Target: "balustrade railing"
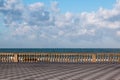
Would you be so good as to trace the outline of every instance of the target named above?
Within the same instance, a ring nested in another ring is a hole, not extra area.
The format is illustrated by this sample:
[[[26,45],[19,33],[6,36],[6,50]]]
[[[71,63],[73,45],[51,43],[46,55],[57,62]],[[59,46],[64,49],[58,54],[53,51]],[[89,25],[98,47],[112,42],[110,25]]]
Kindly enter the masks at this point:
[[[68,63],[120,63],[120,53],[96,53],[90,54],[92,53],[88,54],[90,53],[57,53],[59,54],[55,53],[56,54],[52,53],[0,53],[0,62],[46,62],[50,63],[53,62]]]

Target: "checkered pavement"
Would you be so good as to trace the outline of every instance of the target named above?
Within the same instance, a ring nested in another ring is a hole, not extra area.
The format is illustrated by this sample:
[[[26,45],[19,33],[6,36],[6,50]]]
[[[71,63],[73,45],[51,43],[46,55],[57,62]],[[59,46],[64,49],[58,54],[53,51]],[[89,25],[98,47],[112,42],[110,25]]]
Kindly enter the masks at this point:
[[[0,63],[0,80],[120,80],[120,64],[77,64],[71,63],[67,64],[63,63]]]

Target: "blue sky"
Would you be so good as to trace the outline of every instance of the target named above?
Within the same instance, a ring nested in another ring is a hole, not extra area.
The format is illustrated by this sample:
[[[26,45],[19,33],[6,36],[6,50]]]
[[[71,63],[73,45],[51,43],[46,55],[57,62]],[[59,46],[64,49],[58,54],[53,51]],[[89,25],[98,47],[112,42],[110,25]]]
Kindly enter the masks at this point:
[[[120,0],[0,0],[0,48],[119,48],[120,46]]]
[[[113,3],[117,2],[114,0],[98,0],[100,1],[96,0],[70,0],[72,1],[68,0],[28,0],[30,1],[26,0],[22,1],[25,3],[23,4],[28,4],[26,5],[38,2],[42,2],[49,6],[51,5],[49,4],[55,1],[59,3],[59,7],[61,10],[61,12],[64,12],[69,11],[75,13],[81,12],[85,11],[90,12],[94,10],[95,11],[99,9],[99,7],[109,8],[107,9],[109,9],[113,7]]]

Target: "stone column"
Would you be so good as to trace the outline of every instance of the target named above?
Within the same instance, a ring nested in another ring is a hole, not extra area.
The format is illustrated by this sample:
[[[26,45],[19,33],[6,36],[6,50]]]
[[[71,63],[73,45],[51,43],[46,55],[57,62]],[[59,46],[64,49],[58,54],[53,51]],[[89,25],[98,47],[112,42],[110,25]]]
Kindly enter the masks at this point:
[[[120,54],[118,54],[118,63],[120,63]]]
[[[18,62],[18,55],[16,54],[14,54],[14,62]]]
[[[92,54],[92,62],[96,62],[96,54]]]

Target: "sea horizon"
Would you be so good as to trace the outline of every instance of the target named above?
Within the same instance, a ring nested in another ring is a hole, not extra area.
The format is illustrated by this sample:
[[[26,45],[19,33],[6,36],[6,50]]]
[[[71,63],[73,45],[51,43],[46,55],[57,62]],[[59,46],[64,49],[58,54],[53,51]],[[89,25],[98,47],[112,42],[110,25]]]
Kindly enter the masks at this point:
[[[102,53],[100,52],[109,53],[116,53],[120,52],[120,48],[0,48],[0,52],[58,52],[62,53],[69,52],[73,53],[73,52],[77,53],[82,52],[84,52],[87,53],[85,52],[90,53]]]

